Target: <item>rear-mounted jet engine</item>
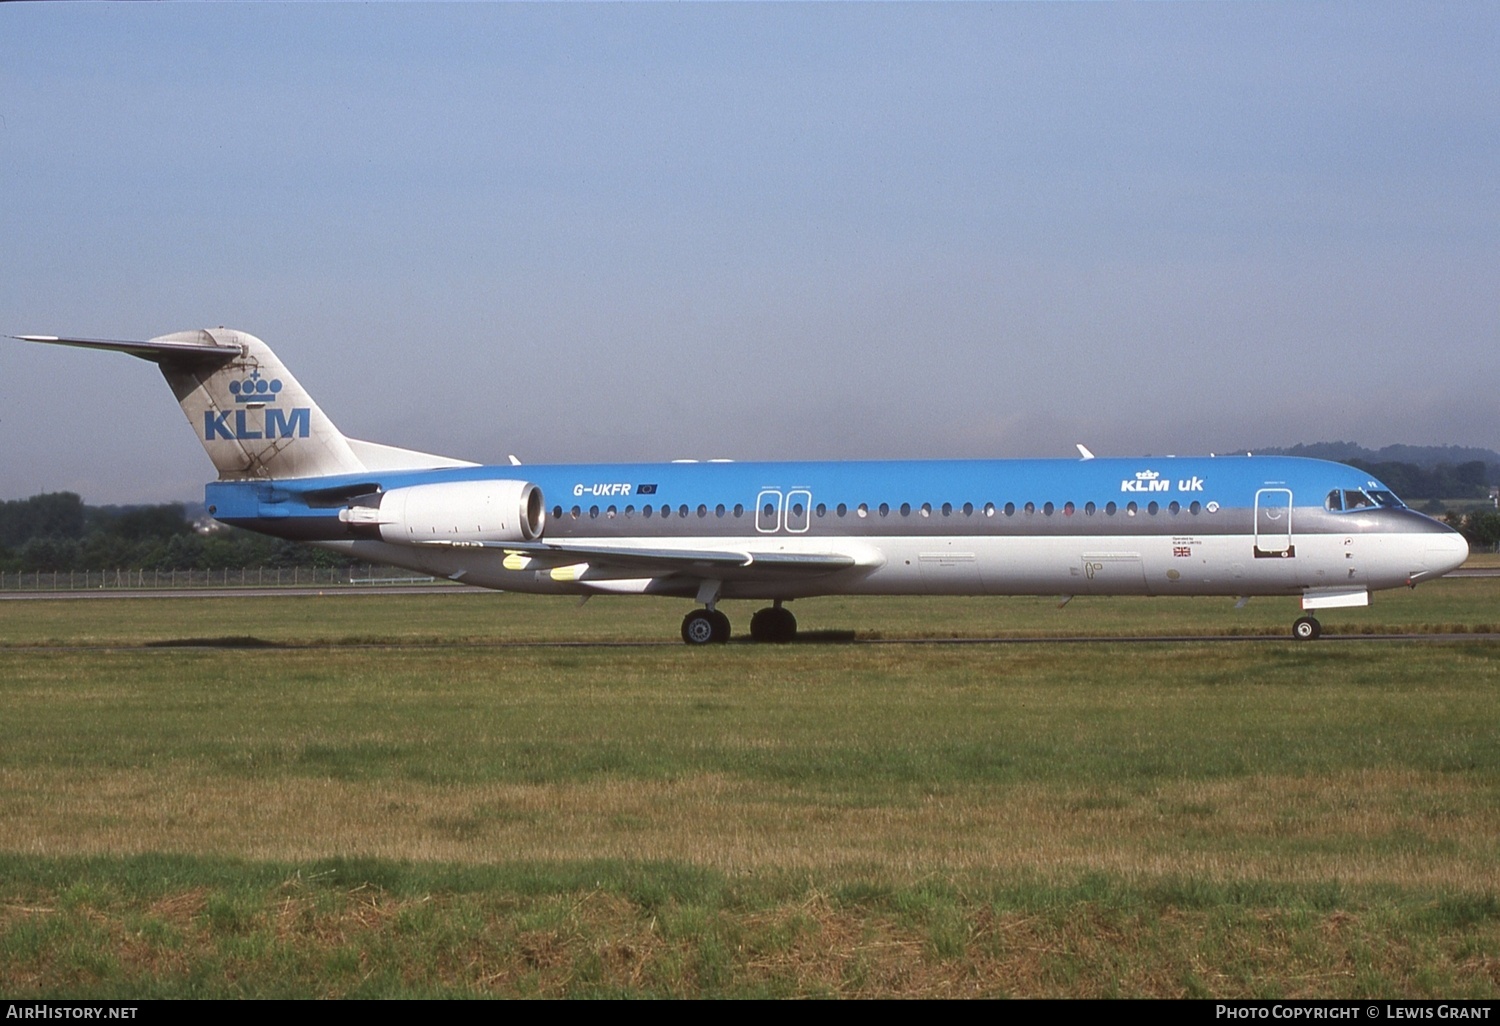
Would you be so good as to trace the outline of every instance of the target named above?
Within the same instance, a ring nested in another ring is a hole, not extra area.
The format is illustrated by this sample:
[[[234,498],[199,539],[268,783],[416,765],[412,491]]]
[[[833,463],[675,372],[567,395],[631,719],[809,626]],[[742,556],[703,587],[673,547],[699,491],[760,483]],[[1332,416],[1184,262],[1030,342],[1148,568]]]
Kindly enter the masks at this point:
[[[339,519],[357,529],[366,528],[386,542],[410,545],[437,542],[494,542],[538,540],[543,534],[546,518],[543,494],[537,484],[511,480],[485,480],[437,483],[395,488],[380,494],[376,506],[355,505],[340,511]]]

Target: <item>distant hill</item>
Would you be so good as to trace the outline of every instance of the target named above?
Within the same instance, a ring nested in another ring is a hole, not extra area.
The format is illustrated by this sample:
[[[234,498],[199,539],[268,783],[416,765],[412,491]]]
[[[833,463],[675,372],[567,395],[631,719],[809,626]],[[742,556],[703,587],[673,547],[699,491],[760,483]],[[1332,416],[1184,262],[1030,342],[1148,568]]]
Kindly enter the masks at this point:
[[[1374,451],[1351,442],[1320,442],[1286,447],[1267,447],[1248,450],[1262,455],[1282,455],[1331,460],[1359,467],[1385,483],[1406,499],[1440,499],[1481,498],[1486,495],[1489,484],[1500,483],[1500,453],[1475,447],[1390,445]]]
[[[1289,447],[1251,447],[1247,450],[1258,454],[1295,456],[1345,462],[1359,460],[1368,463],[1402,462],[1414,464],[1425,469],[1431,469],[1441,464],[1456,465],[1479,460],[1491,468],[1491,481],[1496,480],[1495,469],[1500,467],[1500,454],[1493,450],[1473,447],[1392,445],[1373,450],[1352,442],[1336,441],[1299,444]]]

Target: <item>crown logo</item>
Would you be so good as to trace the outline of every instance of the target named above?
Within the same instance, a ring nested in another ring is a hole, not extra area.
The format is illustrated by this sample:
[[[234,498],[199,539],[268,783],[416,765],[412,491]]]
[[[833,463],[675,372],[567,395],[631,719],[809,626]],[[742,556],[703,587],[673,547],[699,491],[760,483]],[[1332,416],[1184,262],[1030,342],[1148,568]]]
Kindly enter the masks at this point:
[[[1149,481],[1158,479],[1161,475],[1153,469],[1135,473],[1136,480]]]
[[[283,387],[280,379],[264,379],[257,368],[243,381],[230,381],[229,390],[235,397],[236,403],[263,403],[274,400]]]

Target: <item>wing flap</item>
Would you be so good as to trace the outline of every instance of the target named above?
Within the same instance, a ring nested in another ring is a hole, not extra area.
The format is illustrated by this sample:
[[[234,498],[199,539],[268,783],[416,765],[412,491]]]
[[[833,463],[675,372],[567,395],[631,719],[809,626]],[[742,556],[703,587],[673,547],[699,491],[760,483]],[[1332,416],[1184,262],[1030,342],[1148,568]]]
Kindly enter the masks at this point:
[[[829,573],[855,567],[860,561],[847,553],[781,552],[758,552],[751,550],[703,550],[547,542],[425,542],[424,545],[470,548],[491,548],[526,556],[544,565],[563,565],[586,562],[598,566],[615,566],[648,570],[654,573],[701,573],[707,570],[741,572],[759,570],[778,572]]]

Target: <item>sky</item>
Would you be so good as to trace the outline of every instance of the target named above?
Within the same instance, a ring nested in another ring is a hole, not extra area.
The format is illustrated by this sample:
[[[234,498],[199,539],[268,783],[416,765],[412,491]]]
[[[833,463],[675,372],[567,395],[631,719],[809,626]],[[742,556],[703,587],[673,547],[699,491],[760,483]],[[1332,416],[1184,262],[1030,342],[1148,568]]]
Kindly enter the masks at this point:
[[[0,333],[136,338],[225,324],[265,339],[347,435],[484,462],[531,462],[1072,456],[1079,441],[1101,456],[1190,454],[1319,441],[1500,446],[1500,4],[1333,2],[1314,4],[0,4]],[[199,499],[213,469],[153,365],[125,356],[0,340],[0,500],[69,489],[95,504]]]

